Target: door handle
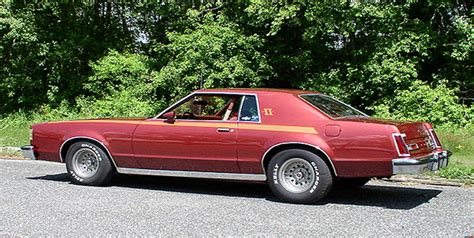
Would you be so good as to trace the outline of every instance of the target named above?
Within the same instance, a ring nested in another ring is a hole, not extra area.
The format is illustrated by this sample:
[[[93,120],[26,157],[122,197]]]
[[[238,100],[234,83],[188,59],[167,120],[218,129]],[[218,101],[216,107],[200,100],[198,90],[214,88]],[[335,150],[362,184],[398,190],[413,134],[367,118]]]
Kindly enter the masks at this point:
[[[217,130],[215,131],[220,132],[233,132],[233,129],[227,128],[217,128]]]

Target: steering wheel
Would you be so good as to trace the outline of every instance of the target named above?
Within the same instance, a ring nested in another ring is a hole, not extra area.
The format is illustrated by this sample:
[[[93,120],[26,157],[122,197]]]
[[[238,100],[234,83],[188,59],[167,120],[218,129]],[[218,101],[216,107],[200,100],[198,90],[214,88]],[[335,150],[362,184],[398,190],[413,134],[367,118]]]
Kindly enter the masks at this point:
[[[189,119],[194,119],[197,117],[191,112],[187,111],[182,114],[182,118]]]

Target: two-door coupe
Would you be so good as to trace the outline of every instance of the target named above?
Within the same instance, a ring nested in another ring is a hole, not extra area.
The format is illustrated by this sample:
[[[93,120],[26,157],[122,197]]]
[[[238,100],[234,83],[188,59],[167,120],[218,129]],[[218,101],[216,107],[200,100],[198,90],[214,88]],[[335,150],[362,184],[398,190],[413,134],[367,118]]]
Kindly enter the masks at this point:
[[[447,166],[449,152],[442,149],[441,144],[431,124],[419,122],[402,122],[374,119],[346,104],[326,95],[311,91],[268,89],[211,89],[197,91],[185,97],[153,118],[143,118],[101,119],[51,122],[33,125],[31,144],[21,149],[33,159],[63,162],[73,183],[87,185],[105,185],[115,173],[127,174],[169,176],[257,181],[266,181],[276,196],[285,201],[300,203],[313,203],[325,197],[335,182],[355,186],[362,186],[372,177],[387,177],[402,173],[419,173],[426,170],[435,170]]]

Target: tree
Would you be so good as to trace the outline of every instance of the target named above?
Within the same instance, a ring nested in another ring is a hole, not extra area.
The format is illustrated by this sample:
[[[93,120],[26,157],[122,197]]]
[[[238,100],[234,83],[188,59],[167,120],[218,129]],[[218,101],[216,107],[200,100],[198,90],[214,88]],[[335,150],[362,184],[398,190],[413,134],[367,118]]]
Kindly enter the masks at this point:
[[[229,22],[225,16],[210,12],[203,14],[196,10],[188,10],[189,26],[184,32],[168,32],[169,44],[159,44],[156,49],[168,58],[168,63],[159,70],[154,83],[158,89],[159,98],[174,98],[188,93],[193,90],[201,88],[248,87],[255,87],[263,85],[268,79],[272,72],[264,54],[259,51],[263,45],[262,40],[256,35],[245,36],[235,23]]]

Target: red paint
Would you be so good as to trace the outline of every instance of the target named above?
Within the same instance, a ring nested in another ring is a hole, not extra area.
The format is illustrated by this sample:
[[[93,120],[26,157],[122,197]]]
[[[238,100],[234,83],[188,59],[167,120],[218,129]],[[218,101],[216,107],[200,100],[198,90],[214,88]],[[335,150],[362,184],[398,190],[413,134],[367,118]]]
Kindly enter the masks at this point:
[[[315,92],[296,90],[266,89],[214,89],[196,91],[200,93],[235,93],[256,95],[258,99],[261,123],[252,122],[203,120],[190,121],[178,120],[172,126],[163,119],[130,118],[118,119],[101,119],[57,122],[37,124],[33,126],[33,137],[32,144],[39,160],[60,161],[60,147],[69,138],[85,136],[101,142],[110,152],[118,167],[176,170],[183,170],[259,174],[264,173],[262,166],[263,155],[276,144],[297,143],[313,145],[324,151],[332,162],[339,177],[349,177],[388,176],[392,175],[392,159],[398,157],[392,133],[404,133],[406,144],[417,144],[418,149],[410,151],[410,156],[416,158],[442,149],[433,149],[429,144],[430,139],[428,131],[432,126],[428,123],[413,123],[365,118],[332,119],[310,104],[299,98],[299,94]],[[217,128],[229,128],[230,132],[218,132]],[[317,133],[301,132],[306,129],[316,131]]]
[[[237,161],[237,148],[236,144],[237,134],[235,128],[228,132],[216,132],[220,126],[202,127],[193,127],[192,125],[199,122],[176,122],[177,126],[171,126],[166,124],[163,119],[151,120],[139,125],[135,131],[133,139],[133,147],[137,160],[143,168],[152,169],[177,170],[211,171],[214,172],[239,172]],[[238,122],[228,122],[229,127],[236,126]],[[210,124],[223,124],[218,122],[209,121]]]

